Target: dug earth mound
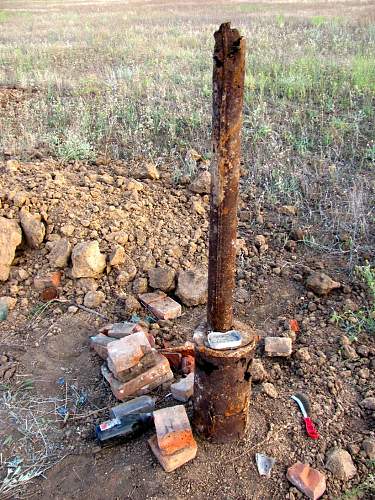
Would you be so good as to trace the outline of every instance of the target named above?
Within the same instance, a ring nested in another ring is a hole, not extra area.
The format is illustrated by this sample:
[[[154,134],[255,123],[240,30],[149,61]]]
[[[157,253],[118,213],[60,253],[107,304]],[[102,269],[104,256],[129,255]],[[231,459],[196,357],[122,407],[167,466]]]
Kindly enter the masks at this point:
[[[202,493],[213,498],[301,498],[296,479],[288,481],[287,472],[294,464],[314,475],[326,482],[329,498],[367,482],[374,453],[375,393],[372,374],[375,367],[375,350],[370,336],[363,329],[355,339],[338,327],[332,317],[371,307],[368,290],[364,283],[351,271],[348,253],[322,253],[307,246],[304,240],[316,228],[308,227],[297,207],[260,204],[260,195],[242,186],[237,247],[236,318],[253,326],[261,338],[252,369],[251,424],[246,438],[237,443],[218,447],[197,439],[198,451],[194,460],[167,476],[148,449],[152,433],[119,446],[98,449],[92,433],[95,425],[106,419],[116,400],[101,373],[102,359],[90,349],[89,339],[107,325],[129,320],[141,327],[150,342],[169,361],[174,377],[152,391],[159,408],[177,404],[170,393],[171,384],[177,383],[172,392],[186,402],[187,414],[191,416],[191,387],[182,394],[180,381],[195,368],[191,354],[177,352],[183,343],[191,340],[195,328],[205,314],[208,250],[209,174],[204,163],[197,164],[197,175],[191,180],[176,185],[168,167],[113,161],[106,165],[74,162],[65,166],[52,160],[27,163],[11,160],[0,164],[0,304],[4,310],[0,327],[0,374],[4,399],[0,415],[5,424],[0,432],[3,460],[19,460],[37,475],[43,469],[46,479],[33,479],[28,487],[40,498],[114,498],[120,494],[124,498],[202,498]],[[298,391],[308,395],[311,403],[311,416],[321,436],[316,442],[307,438],[301,417],[290,397]],[[155,292],[180,304],[172,318],[157,317],[142,297]],[[254,453],[263,453],[276,459],[270,478],[259,479]],[[32,413],[38,423],[32,434],[24,427]]]

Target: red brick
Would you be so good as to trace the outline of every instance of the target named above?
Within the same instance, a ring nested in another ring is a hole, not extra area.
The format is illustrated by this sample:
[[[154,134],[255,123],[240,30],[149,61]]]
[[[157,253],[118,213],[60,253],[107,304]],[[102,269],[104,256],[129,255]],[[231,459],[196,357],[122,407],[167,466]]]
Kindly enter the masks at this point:
[[[167,320],[174,319],[182,315],[182,310],[181,305],[169,297],[163,292],[155,292],[153,293],[148,293],[139,295],[139,299],[146,308],[156,317],[160,319]]]
[[[171,372],[169,364],[165,357],[155,352],[155,362],[154,366],[135,376],[126,382],[122,382],[115,378],[106,365],[102,365],[102,373],[104,377],[110,385],[113,393],[118,400],[123,400],[131,396],[137,396],[146,394],[160,385],[173,379],[173,373]]]
[[[182,359],[182,355],[180,353],[172,352],[163,352],[163,356],[164,356],[167,358],[172,369],[177,370],[179,369]]]
[[[290,467],[287,472],[287,479],[308,497],[312,500],[317,500],[323,495],[326,489],[326,479],[324,474],[317,470],[312,468],[309,465],[298,462]]]
[[[109,369],[111,370],[116,377],[122,372],[131,368],[139,363],[144,354],[151,351],[151,346],[144,332],[140,331],[127,336],[119,340],[112,342],[108,345],[108,356],[107,360]]]
[[[189,355],[183,357],[181,365],[182,371],[185,375],[187,375],[193,372],[194,372],[195,366],[195,357]]]
[[[149,439],[148,442],[154,454],[163,468],[167,472],[171,472],[176,469],[188,462],[196,457],[197,449],[197,445],[195,441],[189,446],[181,449],[170,455],[163,454],[158,445],[157,435],[155,435]]]
[[[194,357],[195,350],[194,343],[190,342],[191,341],[186,341],[185,343],[180,345],[168,348],[166,348],[161,351],[164,355],[165,352],[174,352],[182,354],[182,356],[190,356]]]
[[[195,442],[192,432],[189,420],[186,413],[185,407],[182,405],[176,405],[178,406],[164,408],[154,412],[154,421],[157,435],[158,445],[162,453],[166,455],[170,455],[183,448],[193,446]]]
[[[61,282],[61,272],[59,271],[55,271],[57,272],[53,272],[46,276],[40,277],[35,277],[34,280],[34,287],[38,290],[43,290],[46,288],[50,287],[54,287],[56,288],[60,286]]]
[[[90,338],[90,348],[94,350],[102,359],[106,360],[108,355],[108,344],[116,340],[116,339],[111,338],[101,334],[99,334],[99,335],[91,337]]]

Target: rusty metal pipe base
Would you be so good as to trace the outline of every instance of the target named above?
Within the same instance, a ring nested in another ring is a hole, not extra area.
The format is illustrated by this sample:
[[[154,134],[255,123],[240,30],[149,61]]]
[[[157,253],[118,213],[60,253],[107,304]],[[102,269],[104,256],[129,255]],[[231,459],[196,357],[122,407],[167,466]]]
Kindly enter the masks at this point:
[[[196,433],[202,437],[217,443],[225,443],[240,439],[245,433],[248,425],[249,413],[249,405],[251,390],[251,382],[250,369],[257,341],[257,336],[249,336],[249,342],[245,345],[233,350],[220,351],[211,349],[205,345],[203,335],[195,344],[195,357],[196,361],[195,368],[194,395],[193,408],[194,406],[193,426]]]

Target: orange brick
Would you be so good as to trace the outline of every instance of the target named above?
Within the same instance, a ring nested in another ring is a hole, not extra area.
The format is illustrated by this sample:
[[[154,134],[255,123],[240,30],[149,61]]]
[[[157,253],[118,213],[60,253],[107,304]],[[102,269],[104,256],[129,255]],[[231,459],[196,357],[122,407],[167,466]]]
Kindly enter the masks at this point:
[[[164,292],[153,292],[139,295],[140,300],[154,316],[160,319],[166,320],[170,319],[174,319],[182,315],[182,309],[180,304],[166,295]]]
[[[170,369],[169,363],[167,359],[159,353],[155,353],[155,365],[147,370],[131,379],[126,382],[122,382],[116,379],[112,373],[108,369],[106,365],[102,365],[102,373],[104,377],[110,385],[113,393],[116,398],[120,400],[123,400],[131,396],[137,396],[146,394],[160,385],[173,379],[173,374]]]
[[[309,465],[298,462],[290,467],[287,472],[287,479],[310,499],[315,500],[319,499],[324,493],[326,489],[326,479],[324,474],[317,470],[312,468]]]
[[[108,359],[107,357],[108,366],[115,376],[118,377],[120,373],[131,368],[139,363],[144,354],[152,350],[149,342],[143,330],[129,335],[119,340],[112,342],[108,345]]]
[[[171,472],[196,457],[197,449],[197,445],[195,441],[189,446],[181,449],[178,451],[170,455],[163,454],[158,445],[157,435],[155,435],[148,440],[151,449],[161,465],[166,472]]]
[[[195,442],[188,417],[184,405],[176,405],[178,406],[164,408],[154,412],[154,420],[157,436],[158,445],[161,451],[165,455],[170,455],[184,448],[193,446]]]

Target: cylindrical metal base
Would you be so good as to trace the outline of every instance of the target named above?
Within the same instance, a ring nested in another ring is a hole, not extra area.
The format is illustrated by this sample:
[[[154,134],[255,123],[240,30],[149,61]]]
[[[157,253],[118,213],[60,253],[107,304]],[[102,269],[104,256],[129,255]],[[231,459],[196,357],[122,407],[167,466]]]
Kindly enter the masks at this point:
[[[199,435],[214,442],[223,443],[237,440],[243,436],[247,429],[249,414],[249,406],[251,387],[250,369],[256,345],[257,337],[253,336],[247,345],[234,350],[219,351],[208,348],[203,342],[197,342],[195,348],[194,413],[193,420],[194,431]]]

